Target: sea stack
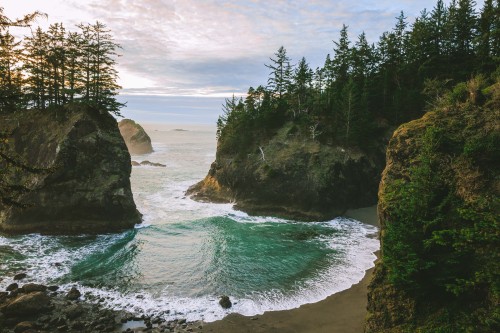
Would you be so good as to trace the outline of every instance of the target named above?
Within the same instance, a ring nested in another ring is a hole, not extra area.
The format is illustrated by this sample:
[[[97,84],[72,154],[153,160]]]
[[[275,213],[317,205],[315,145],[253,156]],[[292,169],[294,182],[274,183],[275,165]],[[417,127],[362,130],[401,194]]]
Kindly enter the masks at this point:
[[[124,119],[119,122],[118,126],[121,134],[130,153],[131,154],[147,154],[153,152],[150,138],[143,128],[143,127],[138,124],[134,121],[130,119]]]
[[[269,215],[298,220],[320,221],[329,220],[344,213],[349,208],[367,207],[376,203],[377,193],[380,174],[385,164],[384,156],[385,140],[374,140],[372,149],[366,152],[356,147],[345,148],[335,145],[323,144],[305,135],[299,135],[294,124],[287,121],[272,137],[264,139],[254,138],[243,151],[224,150],[223,139],[219,139],[216,157],[205,179],[189,188],[187,194],[195,200],[213,202],[236,202],[236,208],[253,215]]]
[[[28,110],[0,116],[0,132],[9,133],[7,151],[21,163],[22,167],[5,166],[1,181],[23,189],[0,202],[0,231],[10,233],[26,233],[39,232],[49,234],[65,234],[111,232],[133,227],[137,223],[141,223],[141,215],[137,210],[133,198],[130,185],[131,162],[129,153],[118,129],[116,121],[110,114],[82,105],[74,105],[44,110]]]

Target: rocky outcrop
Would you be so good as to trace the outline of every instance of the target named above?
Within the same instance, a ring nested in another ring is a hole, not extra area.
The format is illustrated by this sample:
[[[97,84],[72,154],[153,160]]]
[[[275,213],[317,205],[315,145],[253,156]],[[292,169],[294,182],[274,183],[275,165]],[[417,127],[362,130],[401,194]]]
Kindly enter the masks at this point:
[[[166,165],[161,163],[153,162],[147,160],[140,162],[140,163],[136,161],[131,161],[131,165],[134,166],[144,166],[161,167],[166,167]]]
[[[422,118],[403,125],[394,133],[387,150],[387,164],[380,183],[378,210],[381,231],[382,259],[377,263],[373,279],[369,287],[367,320],[365,332],[492,332],[500,330],[499,294],[498,283],[499,271],[500,227],[498,223],[500,188],[498,162],[500,158],[499,142],[500,96],[499,83],[483,91],[490,94],[488,102],[470,99],[462,103],[451,103],[427,114]]]
[[[254,152],[244,155],[222,153],[218,150],[216,158],[204,180],[191,187],[187,193],[197,200],[215,202],[235,202],[237,208],[251,214],[270,215],[303,220],[326,220],[342,214],[347,209],[373,205],[376,201],[378,184],[384,164],[384,143],[380,144],[368,154],[357,149],[326,145],[310,139],[293,135],[293,124],[289,123],[284,126],[270,139],[265,142],[256,143]]]
[[[129,119],[123,119],[118,124],[120,132],[131,155],[132,154],[147,154],[153,152],[153,149],[151,143],[151,139],[142,127],[134,121]]]
[[[134,203],[130,185],[131,162],[129,153],[119,132],[116,121],[111,115],[83,106],[74,105],[62,108],[45,110],[27,110],[11,115],[4,115],[0,120],[1,132],[9,133],[8,144],[8,152],[24,165],[20,168],[4,164],[3,182],[22,188],[16,196],[0,202],[0,231],[11,233],[39,232],[53,234],[91,232],[110,232],[132,227],[141,221],[141,216]]]

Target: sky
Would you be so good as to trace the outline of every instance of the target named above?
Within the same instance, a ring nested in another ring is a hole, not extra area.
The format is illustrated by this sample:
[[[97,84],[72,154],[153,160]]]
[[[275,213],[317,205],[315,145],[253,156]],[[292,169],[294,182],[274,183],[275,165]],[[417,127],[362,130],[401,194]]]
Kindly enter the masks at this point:
[[[370,43],[376,42],[382,32],[392,30],[402,10],[411,24],[424,8],[431,11],[437,0],[299,0],[294,1],[276,0],[36,0],[0,0],[0,5],[8,17],[15,18],[37,10],[47,14],[49,18],[39,18],[35,24],[45,28],[50,24],[62,22],[68,30],[73,30],[76,24],[102,22],[111,30],[117,43],[122,47],[118,61],[119,83],[123,88],[118,99],[129,106],[121,113],[138,121],[189,122],[215,124],[225,98],[244,95],[248,88],[266,84],[269,70],[264,66],[280,47],[284,45],[294,64],[304,57],[313,69],[323,65],[327,54],[331,54],[343,24],[347,25],[350,38],[353,42],[364,30]],[[30,34],[30,29],[24,29],[16,34]],[[477,8],[481,8],[484,0],[476,0]]]
[[[274,0],[50,0],[0,0],[0,4],[7,16],[13,18],[37,10],[48,14],[48,19],[40,18],[35,25],[45,27],[52,23],[61,22],[70,30],[77,24],[83,22],[93,23],[98,20],[106,24],[122,47],[118,67],[122,95],[210,97],[223,101],[225,97],[244,94],[250,86],[266,85],[269,70],[263,65],[271,63],[269,59],[281,46],[285,47],[289,56],[297,63],[304,56],[312,68],[323,66],[326,55],[333,52],[333,40],[337,40],[343,24],[347,24],[351,40],[355,40],[360,33],[365,31],[370,42],[376,42],[381,33],[392,29],[402,9],[410,23],[425,8],[431,11],[437,0],[300,0],[294,1]],[[478,5],[482,6],[483,0],[477,0]]]

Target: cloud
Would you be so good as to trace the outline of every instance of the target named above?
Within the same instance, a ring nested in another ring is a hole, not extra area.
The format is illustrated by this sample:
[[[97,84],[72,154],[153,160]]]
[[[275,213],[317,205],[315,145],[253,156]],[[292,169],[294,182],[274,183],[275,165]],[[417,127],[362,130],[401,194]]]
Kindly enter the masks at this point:
[[[159,93],[184,95],[227,94],[246,92],[248,87],[266,83],[267,69],[263,66],[280,46],[285,46],[290,56],[296,61],[305,56],[313,68],[322,65],[327,54],[333,51],[332,39],[337,41],[342,24],[348,25],[350,38],[354,41],[361,32],[365,31],[370,42],[376,42],[383,31],[392,29],[396,18],[403,9],[410,23],[425,6],[431,10],[437,0],[404,0],[396,2],[389,0],[298,0],[294,1],[278,0],[181,0],[73,0],[69,1],[51,0],[42,1],[26,0],[36,10],[41,2],[45,11],[51,16],[50,3],[58,18],[65,16],[60,12],[64,9],[67,22],[78,22],[82,20],[99,20],[107,24],[123,48],[119,68],[123,78],[122,83],[127,91]]]

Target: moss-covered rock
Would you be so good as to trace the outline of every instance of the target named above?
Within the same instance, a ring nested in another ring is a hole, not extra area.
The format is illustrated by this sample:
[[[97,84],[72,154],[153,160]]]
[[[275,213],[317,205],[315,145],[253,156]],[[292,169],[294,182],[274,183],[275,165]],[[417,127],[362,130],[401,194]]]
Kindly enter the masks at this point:
[[[490,86],[485,99],[471,98],[465,100],[443,99],[440,107],[421,118],[403,125],[394,133],[387,150],[387,164],[380,183],[378,208],[381,231],[382,259],[377,265],[369,290],[366,332],[500,332],[500,229],[499,217],[500,180],[499,167],[500,157],[500,83]],[[454,97],[455,89],[449,96]]]
[[[235,202],[237,208],[252,214],[269,215],[305,220],[326,220],[342,214],[346,209],[373,205],[376,201],[376,196],[381,173],[384,163],[384,143],[380,144],[368,154],[358,149],[322,144],[309,138],[293,133],[293,123],[287,123],[270,139],[252,143],[255,148],[245,155],[218,151],[215,161],[205,179],[188,190],[188,194],[199,200],[217,202]]]
[[[129,119],[122,119],[118,125],[120,132],[131,155],[132,154],[147,154],[153,152],[153,150],[150,138],[143,128],[143,127],[138,124],[134,121]]]
[[[10,134],[7,142],[10,153],[26,167],[16,167],[3,165],[2,182],[23,188],[15,197],[0,203],[0,231],[11,233],[43,232],[49,234],[115,231],[132,227],[141,221],[141,215],[137,210],[131,193],[130,182],[131,163],[129,154],[114,118],[108,114],[84,106],[75,105],[41,111],[37,110],[28,110],[9,115],[2,115],[0,121],[0,131]]]

